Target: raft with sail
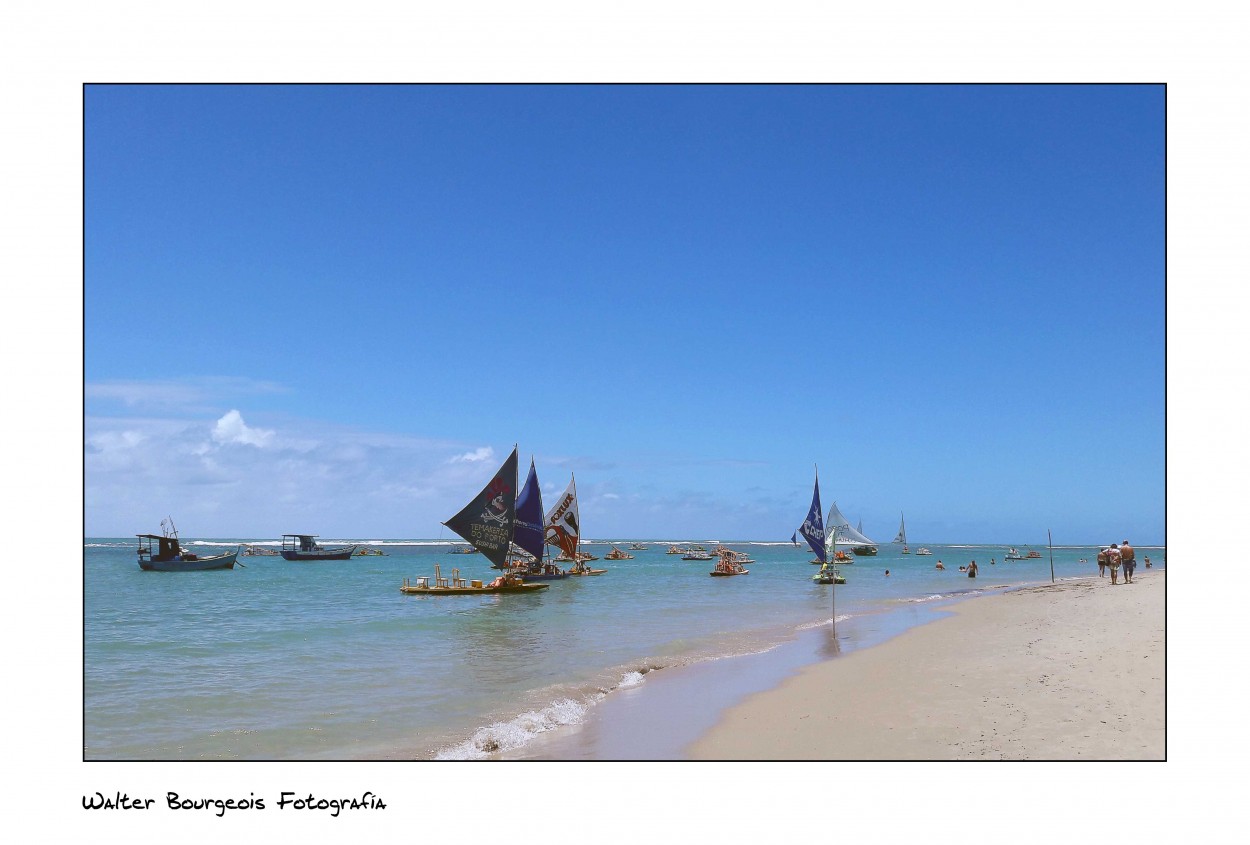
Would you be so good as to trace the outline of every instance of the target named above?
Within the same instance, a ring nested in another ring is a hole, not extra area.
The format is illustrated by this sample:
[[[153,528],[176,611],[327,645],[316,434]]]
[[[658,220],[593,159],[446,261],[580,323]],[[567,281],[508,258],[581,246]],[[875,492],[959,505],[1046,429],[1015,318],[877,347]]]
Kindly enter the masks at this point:
[[[516,534],[517,520],[517,452],[515,448],[485,488],[458,513],[443,523],[494,563],[504,564]],[[405,578],[400,590],[405,594],[428,595],[471,595],[534,592],[549,588],[546,583],[525,583],[520,575],[508,570],[488,584],[460,578],[458,570],[453,570],[451,578],[442,578],[440,567],[435,565],[434,585],[429,585],[429,576],[423,576],[412,580]]]
[[[907,545],[907,540],[905,528],[905,524],[902,513],[900,513],[900,529],[893,542],[895,544],[903,544],[902,554],[910,554],[910,551]]]
[[[828,551],[830,547],[827,543],[825,526],[822,516],[819,489],[819,480],[817,474],[809,513],[798,531],[807,541],[821,563],[821,570],[811,579],[822,584],[844,584],[845,580],[829,557]]]
[[[587,562],[598,558],[580,552],[580,521],[575,482],[575,477],[571,476],[570,484],[545,517],[545,541],[548,546],[553,546],[561,550],[561,555],[558,559],[567,559],[572,561],[573,565],[567,572],[568,576],[579,577],[597,576],[606,573],[607,569],[597,569],[586,566]]]

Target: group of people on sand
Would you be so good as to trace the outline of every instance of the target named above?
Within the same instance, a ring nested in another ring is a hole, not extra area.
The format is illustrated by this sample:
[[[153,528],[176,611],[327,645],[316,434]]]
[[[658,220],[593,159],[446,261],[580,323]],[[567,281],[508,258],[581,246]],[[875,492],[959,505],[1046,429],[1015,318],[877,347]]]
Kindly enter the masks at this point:
[[[1131,583],[1136,566],[1136,560],[1135,551],[1126,538],[1121,544],[1113,544],[1109,547],[1102,549],[1097,556],[1097,562],[1099,570],[1099,577],[1104,577],[1106,569],[1110,569],[1111,584],[1115,585],[1120,583],[1119,578],[1120,568],[1123,567],[1124,583]],[[1145,568],[1151,568],[1150,558],[1146,555],[1143,560]]]

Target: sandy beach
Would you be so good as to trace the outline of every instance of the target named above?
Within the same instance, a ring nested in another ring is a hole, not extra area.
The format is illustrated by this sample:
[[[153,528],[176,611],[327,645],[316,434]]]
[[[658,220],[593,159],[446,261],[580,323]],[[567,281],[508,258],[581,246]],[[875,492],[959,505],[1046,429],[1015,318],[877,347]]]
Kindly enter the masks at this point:
[[[686,750],[689,758],[711,760],[1035,760],[1163,760],[1165,755],[1164,599],[1165,572],[1139,569],[1133,584],[1111,587],[1110,579],[1094,577],[971,599],[950,608],[953,615],[914,629],[879,646],[839,656],[808,667],[773,690],[757,694],[726,711],[716,726]]]

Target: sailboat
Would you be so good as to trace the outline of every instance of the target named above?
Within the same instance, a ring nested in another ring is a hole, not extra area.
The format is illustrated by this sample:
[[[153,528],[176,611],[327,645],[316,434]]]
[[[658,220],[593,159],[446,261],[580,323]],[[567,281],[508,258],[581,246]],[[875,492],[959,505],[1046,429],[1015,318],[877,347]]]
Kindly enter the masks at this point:
[[[831,506],[825,530],[831,535],[830,541],[835,545],[848,546],[851,552],[859,556],[875,556],[878,550],[876,544],[859,529],[850,527],[849,520],[840,512],[835,501]]]
[[[570,484],[552,509],[547,513],[544,524],[546,544],[561,549],[563,555],[574,561],[573,565],[566,573],[571,576],[595,576],[604,574],[607,569],[593,569],[585,565],[587,558],[579,553],[580,533],[580,523],[575,484],[575,478],[571,476]]]
[[[902,513],[900,513],[900,529],[893,543],[897,544],[901,543],[903,546],[902,554],[910,554],[910,551],[907,545],[907,541],[904,522]]]
[[[832,562],[828,560],[825,528],[822,517],[819,490],[819,482],[817,473],[812,502],[807,517],[799,530],[822,563],[821,570],[811,579],[822,584],[844,584],[845,580]]]
[[[505,565],[516,532],[517,522],[517,450],[515,446],[513,451],[485,488],[458,513],[444,523],[493,563]],[[549,588],[547,584],[525,583],[517,573],[507,570],[488,585],[476,580],[469,582],[459,576],[459,569],[453,569],[451,578],[441,577],[440,566],[435,564],[434,586],[429,584],[429,575],[411,579],[405,578],[401,587],[402,593],[425,595],[461,595],[533,592]]]
[[[570,573],[559,568],[549,558],[544,562],[546,552],[545,521],[540,489],[533,459],[526,483],[517,499],[517,525],[513,542],[527,554],[528,562],[517,570],[527,582],[565,579]]]

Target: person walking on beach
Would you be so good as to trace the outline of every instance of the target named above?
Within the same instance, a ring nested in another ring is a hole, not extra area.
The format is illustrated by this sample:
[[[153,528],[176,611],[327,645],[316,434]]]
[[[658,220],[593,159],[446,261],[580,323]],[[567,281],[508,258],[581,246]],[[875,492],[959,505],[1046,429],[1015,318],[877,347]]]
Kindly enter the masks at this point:
[[[1121,560],[1121,556],[1116,544],[1112,544],[1106,553],[1107,564],[1110,569],[1111,584],[1116,586]]]
[[[967,569],[967,575],[969,578],[973,578],[977,577],[977,565],[974,559],[970,563]]]
[[[1097,563],[1099,571],[1099,577],[1105,577],[1105,571],[1107,563],[1106,549],[1102,549],[1097,556]]]
[[[1131,583],[1136,564],[1135,557],[1135,551],[1126,538],[1120,546],[1121,560],[1123,565],[1124,579],[1124,583]]]

